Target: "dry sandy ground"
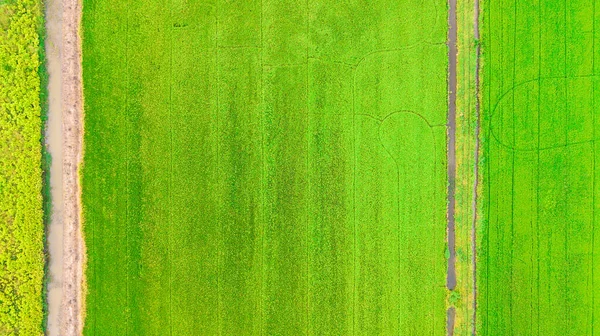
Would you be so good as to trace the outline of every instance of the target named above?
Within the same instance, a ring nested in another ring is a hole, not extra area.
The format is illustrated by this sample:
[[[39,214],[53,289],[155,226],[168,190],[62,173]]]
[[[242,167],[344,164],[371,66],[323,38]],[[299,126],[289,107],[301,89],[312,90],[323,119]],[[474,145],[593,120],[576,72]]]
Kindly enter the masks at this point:
[[[81,42],[79,34],[81,15],[81,0],[62,0],[63,8],[62,29],[63,38],[61,59],[62,63],[63,133],[63,194],[64,204],[63,295],[61,309],[61,335],[82,335],[83,315],[84,284],[83,282],[84,246],[81,227],[81,194],[79,174],[79,169],[82,162],[83,105],[81,59]]]
[[[49,106],[45,134],[45,145],[52,158],[50,170],[50,182],[52,205],[52,212],[48,229],[47,241],[49,256],[49,281],[47,290],[48,316],[46,336],[60,336],[60,321],[62,294],[63,278],[63,184],[62,127],[61,71],[62,25],[62,0],[44,0],[46,7],[46,38],[45,42],[46,54],[46,68],[49,75],[48,89]]]

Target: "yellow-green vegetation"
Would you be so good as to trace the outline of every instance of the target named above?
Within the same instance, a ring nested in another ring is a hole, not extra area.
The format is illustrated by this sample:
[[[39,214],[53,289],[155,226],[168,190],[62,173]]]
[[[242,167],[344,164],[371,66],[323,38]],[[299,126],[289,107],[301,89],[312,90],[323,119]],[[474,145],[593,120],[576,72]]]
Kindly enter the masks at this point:
[[[445,335],[446,215],[447,13],[446,0],[362,0],[142,1],[85,0],[83,18],[83,65],[85,104],[85,163],[82,176],[88,287],[85,335]]]
[[[40,38],[39,31],[42,26],[42,3],[37,0],[10,0],[0,4],[0,335],[42,335],[44,311],[42,292],[44,275],[44,237],[42,183],[42,148],[41,144],[42,126],[40,99],[40,78],[39,73],[41,64],[39,54]]]
[[[449,305],[456,308],[456,318],[454,328],[454,335],[472,335],[474,311],[473,281],[474,263],[473,239],[474,202],[476,130],[477,126],[476,111],[476,41],[474,36],[475,22],[475,9],[474,0],[459,0],[457,4],[457,94],[456,123],[456,190],[455,197],[456,273],[457,283],[448,300]]]

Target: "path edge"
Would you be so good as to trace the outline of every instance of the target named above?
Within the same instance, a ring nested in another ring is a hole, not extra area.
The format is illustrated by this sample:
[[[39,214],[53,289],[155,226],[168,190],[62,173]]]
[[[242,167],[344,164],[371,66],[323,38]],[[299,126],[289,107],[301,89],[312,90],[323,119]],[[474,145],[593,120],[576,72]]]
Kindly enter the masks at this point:
[[[62,98],[63,150],[64,230],[63,246],[64,252],[63,268],[64,272],[63,294],[61,306],[61,334],[66,336],[81,335],[83,331],[84,291],[84,280],[83,267],[85,259],[85,249],[82,234],[81,187],[79,171],[83,161],[83,101],[81,43],[80,31],[82,12],[82,0],[63,0],[62,43],[61,67],[62,77]]]

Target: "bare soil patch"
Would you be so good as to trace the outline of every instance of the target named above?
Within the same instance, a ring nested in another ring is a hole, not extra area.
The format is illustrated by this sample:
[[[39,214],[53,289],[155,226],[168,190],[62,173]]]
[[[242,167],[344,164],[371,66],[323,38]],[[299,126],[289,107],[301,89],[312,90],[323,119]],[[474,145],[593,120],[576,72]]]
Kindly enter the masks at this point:
[[[52,205],[52,214],[50,220],[47,239],[49,256],[49,279],[47,295],[48,311],[47,336],[60,336],[60,324],[63,278],[63,187],[62,166],[63,162],[62,149],[62,109],[61,88],[62,84],[61,75],[62,21],[62,0],[45,0],[46,10],[45,18],[46,24],[46,37],[45,41],[46,59],[46,69],[49,75],[48,88],[49,97],[48,116],[45,134],[45,144],[49,154],[52,158],[50,170],[50,185]]]
[[[82,5],[80,0],[62,0],[63,7],[62,28],[62,86],[63,112],[62,116],[63,128],[63,196],[64,203],[63,278],[63,294],[61,314],[61,335],[81,335],[83,322],[83,302],[84,298],[83,285],[84,242],[82,237],[81,194],[79,171],[82,161],[83,143],[83,95],[82,86],[80,26]]]

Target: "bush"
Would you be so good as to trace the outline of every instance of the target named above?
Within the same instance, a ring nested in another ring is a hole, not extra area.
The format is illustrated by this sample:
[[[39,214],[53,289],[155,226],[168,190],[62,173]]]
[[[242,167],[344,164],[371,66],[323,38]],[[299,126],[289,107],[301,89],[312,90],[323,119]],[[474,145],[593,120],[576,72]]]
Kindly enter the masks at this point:
[[[42,21],[42,3],[37,0],[7,0],[0,3],[0,278],[0,334],[17,335],[42,335],[44,315],[43,311],[44,249],[44,234],[42,185],[42,112],[40,100],[40,32]]]

